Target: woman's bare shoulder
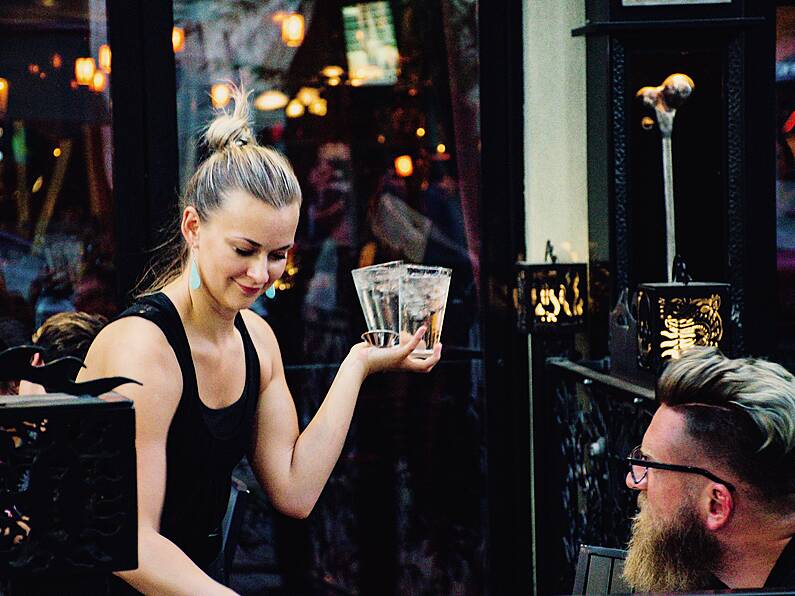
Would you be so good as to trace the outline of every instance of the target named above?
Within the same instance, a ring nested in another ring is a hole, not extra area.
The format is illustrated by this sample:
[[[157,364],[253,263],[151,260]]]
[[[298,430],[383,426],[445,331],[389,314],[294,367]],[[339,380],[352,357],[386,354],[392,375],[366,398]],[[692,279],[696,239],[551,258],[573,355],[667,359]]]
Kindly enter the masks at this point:
[[[258,314],[250,310],[244,310],[240,312],[257,351],[261,366],[261,372],[263,387],[267,385],[273,377],[274,373],[282,370],[281,356],[277,340],[269,324]]]
[[[181,391],[181,377],[176,357],[164,334],[155,323],[140,317],[126,317],[112,322],[102,329],[92,343],[85,360],[86,368],[81,371],[79,379],[84,380],[106,376],[126,376],[142,382],[146,381],[171,391],[177,388]]]
[[[267,347],[273,347],[277,345],[277,341],[272,329],[265,319],[253,311],[248,309],[240,312],[246,325],[247,330],[256,344],[261,344]]]

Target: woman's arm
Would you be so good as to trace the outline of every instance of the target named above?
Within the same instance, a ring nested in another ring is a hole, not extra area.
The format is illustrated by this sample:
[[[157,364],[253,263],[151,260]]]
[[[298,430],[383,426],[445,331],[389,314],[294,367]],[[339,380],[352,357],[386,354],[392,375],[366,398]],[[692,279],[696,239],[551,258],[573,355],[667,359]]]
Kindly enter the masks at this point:
[[[168,431],[182,392],[182,379],[176,358],[161,331],[151,322],[138,318],[126,318],[115,322],[104,329],[94,341],[86,357],[86,366],[77,377],[79,381],[118,375],[138,380],[143,386],[130,384],[122,386],[119,392],[132,400],[135,408],[138,506],[138,566],[136,570],[116,573],[143,594],[233,594],[233,592],[210,578],[174,544],[159,533],[160,519],[164,500],[166,479],[166,442]]]
[[[250,315],[245,318],[249,328],[255,327],[262,346],[261,357],[269,360],[270,377],[264,380],[255,423],[251,461],[255,473],[277,509],[291,517],[306,518],[312,510],[342,451],[362,382],[369,373],[390,369],[429,372],[439,360],[441,348],[438,344],[433,357],[423,360],[410,357],[410,353],[418,344],[424,332],[423,328],[407,343],[388,349],[371,348],[365,344],[357,344],[343,361],[327,395],[314,417],[304,431],[300,433],[294,403],[287,386],[277,342],[270,328],[261,320],[255,322],[256,315]]]

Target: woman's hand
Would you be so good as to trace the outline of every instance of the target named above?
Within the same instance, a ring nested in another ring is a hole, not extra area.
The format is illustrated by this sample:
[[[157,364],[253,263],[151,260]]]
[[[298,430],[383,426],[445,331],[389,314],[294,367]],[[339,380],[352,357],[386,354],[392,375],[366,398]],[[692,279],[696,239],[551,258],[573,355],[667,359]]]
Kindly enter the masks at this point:
[[[374,347],[365,342],[354,345],[351,350],[349,357],[354,358],[363,368],[365,376],[372,373],[390,370],[403,370],[413,372],[427,373],[440,361],[442,343],[435,344],[432,355],[425,357],[412,356],[412,351],[420,345],[427,328],[423,326],[411,337],[403,336],[399,345],[388,348],[380,348]]]

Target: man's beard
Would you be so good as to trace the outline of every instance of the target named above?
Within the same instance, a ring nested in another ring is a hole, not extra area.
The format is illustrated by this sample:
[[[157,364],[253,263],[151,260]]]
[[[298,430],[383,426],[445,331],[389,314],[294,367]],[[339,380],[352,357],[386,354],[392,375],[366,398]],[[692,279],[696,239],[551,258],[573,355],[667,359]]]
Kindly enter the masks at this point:
[[[705,528],[692,501],[688,500],[671,520],[665,522],[657,520],[644,504],[645,495],[641,494],[638,501],[641,508],[633,519],[632,532],[623,574],[627,582],[637,591],[652,592],[688,591],[707,588],[714,582],[712,573],[717,567],[722,555],[722,548],[716,537]]]

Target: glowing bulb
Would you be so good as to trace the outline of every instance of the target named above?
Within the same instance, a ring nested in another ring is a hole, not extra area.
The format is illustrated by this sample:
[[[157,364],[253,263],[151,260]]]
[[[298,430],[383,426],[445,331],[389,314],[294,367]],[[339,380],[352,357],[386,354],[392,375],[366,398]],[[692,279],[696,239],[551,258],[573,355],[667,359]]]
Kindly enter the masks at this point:
[[[292,118],[296,118],[300,117],[304,114],[305,110],[304,106],[301,102],[296,99],[292,99],[287,105],[285,109],[285,113],[287,117]]]
[[[75,65],[75,78],[78,84],[88,86],[92,85],[94,75],[96,68],[94,59],[90,57],[84,57],[82,58],[77,58]]]
[[[325,77],[330,78],[338,78],[343,74],[344,70],[339,66],[334,65],[330,65],[323,68],[321,72]]]
[[[63,62],[62,58],[59,53],[54,53],[51,58],[51,64],[53,68],[57,69],[61,68]]]
[[[289,97],[283,92],[276,90],[269,90],[258,95],[254,101],[255,108],[261,111],[269,111],[283,108],[289,103]]]
[[[38,176],[34,183],[32,187],[32,193],[36,193],[42,188],[43,182],[43,176]]]
[[[90,87],[93,91],[98,93],[104,91],[106,84],[106,76],[101,70],[97,70],[94,74],[92,79],[92,83]]]
[[[9,84],[6,78],[0,78],[0,116],[6,112],[8,104]],[[0,129],[0,136],[2,136],[2,129]]]
[[[62,153],[60,148],[59,147],[55,147],[53,151],[53,156],[57,158],[60,157],[61,153]]]
[[[413,173],[413,163],[412,158],[408,155],[402,155],[394,159],[394,164],[395,170],[398,175],[402,177],[410,177]]]
[[[439,143],[436,148],[437,153],[442,154],[446,152],[446,148],[445,144],[441,143]]]
[[[416,131],[416,136],[420,138],[424,137],[426,133],[426,131],[423,127],[419,127]]]
[[[172,27],[172,44],[173,52],[176,53],[182,52],[184,50],[185,42],[185,36],[184,29],[180,27]]]
[[[339,85],[341,81],[342,80],[338,77],[332,77],[327,80],[327,84],[330,86],[334,87]]]
[[[308,109],[311,114],[321,117],[325,116],[327,113],[327,100],[322,98],[318,98],[310,104],[309,103]]]
[[[281,22],[282,30],[281,28],[282,41],[289,47],[296,47],[300,46],[304,38],[304,18],[301,14],[293,13],[285,16]]]
[[[380,144],[384,144],[386,140],[386,138],[383,134],[379,134],[377,138],[378,143]]]
[[[106,44],[102,44],[99,48],[98,53],[98,59],[99,67],[103,72],[107,73],[111,73],[111,67],[112,55],[110,47]]]
[[[319,98],[319,90],[315,88],[309,87],[301,87],[295,97],[305,106],[310,106],[313,102]]]
[[[231,98],[231,89],[226,83],[216,83],[211,88],[211,98],[213,107],[217,109],[225,107],[229,102]]]

